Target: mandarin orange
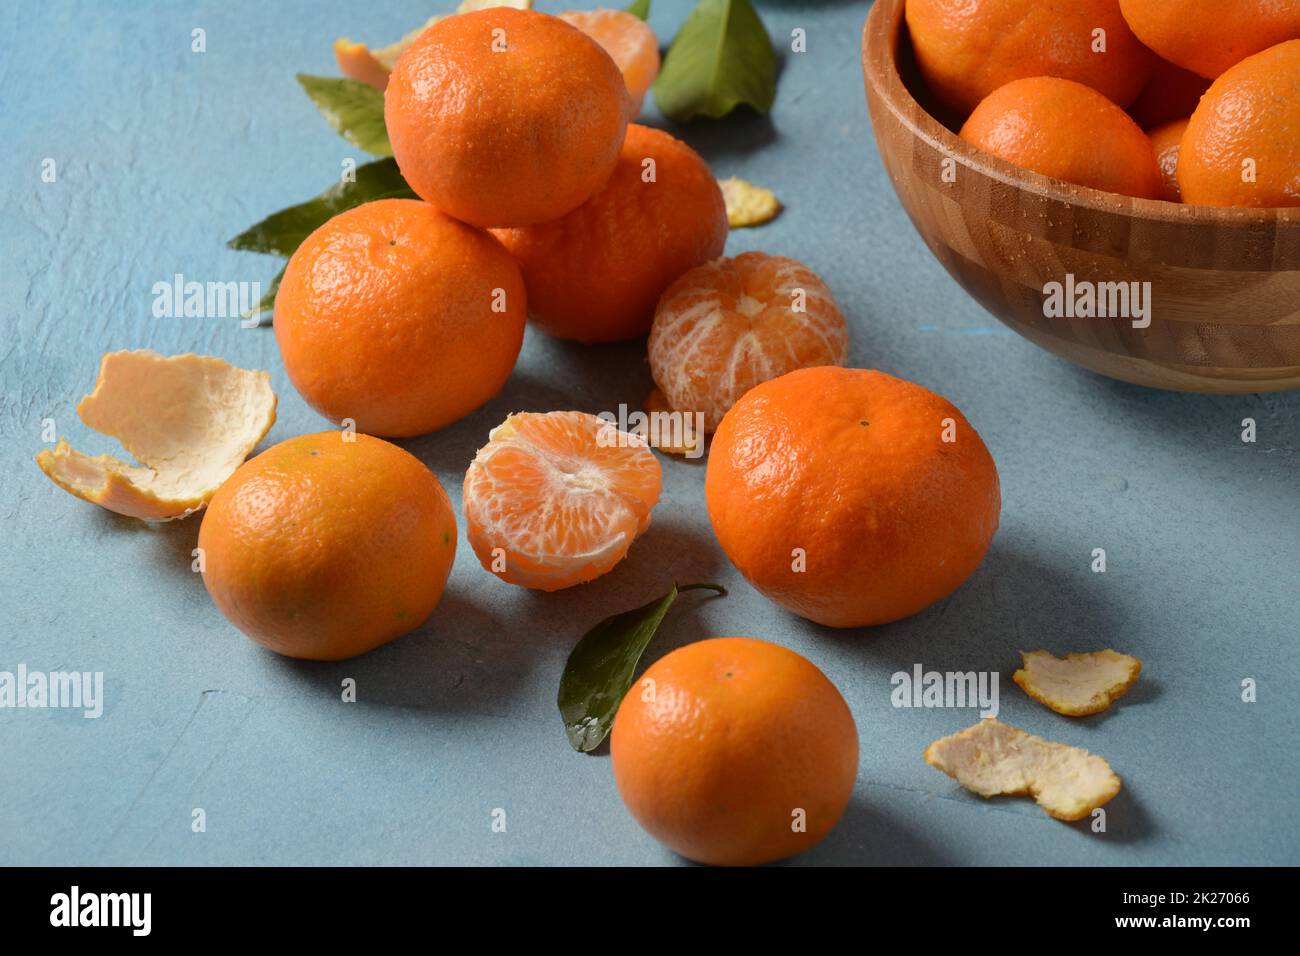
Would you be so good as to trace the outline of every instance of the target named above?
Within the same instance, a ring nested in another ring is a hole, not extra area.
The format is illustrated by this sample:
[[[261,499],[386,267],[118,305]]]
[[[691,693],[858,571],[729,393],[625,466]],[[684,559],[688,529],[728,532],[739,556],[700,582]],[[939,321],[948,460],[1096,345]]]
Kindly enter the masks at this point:
[[[705,481],[707,509],[719,545],[746,579],[770,600],[817,623],[837,628],[885,624],[912,615],[956,590],[979,566],[998,526],[1001,499],[997,468],[977,431],[950,402],[920,386],[876,371],[825,366],[796,371],[753,388],[728,411],[713,438]]]
[[[423,32],[399,58],[388,81],[385,96],[385,118],[393,152],[404,178],[419,196],[456,218],[481,227],[519,226],[556,220],[583,203],[605,183],[617,163],[631,108],[621,70],[595,40],[557,17],[531,11],[495,7],[442,19]]]
[[[1141,41],[1165,59],[1212,80],[1245,58],[1284,41],[1300,38],[1300,4],[1293,0],[1119,0],[1123,14],[1130,27]]]
[[[1133,34],[1120,12],[1118,0],[908,0],[904,13],[921,70],[930,88],[944,103],[964,115],[995,90],[1014,80],[1037,76],[1054,76],[1081,82],[1097,90],[1121,106],[1128,106],[1138,95],[1150,75],[1155,59]]]
[[[1184,202],[1219,206],[1264,207],[1300,207],[1300,40],[1291,40],[1249,57],[1224,72],[1212,85],[1191,117],[1183,139],[1178,166],[1178,179]]]
[[[617,341],[647,334],[661,293],[684,272],[721,254],[729,231],[721,189],[700,156],[688,146],[661,130],[633,124],[629,129],[612,178],[594,197],[565,217],[550,223],[495,232],[519,262],[527,285],[531,320],[549,334],[586,343]]]
[[[522,344],[527,297],[517,265],[497,240],[416,200],[388,199],[364,204],[333,217],[304,240],[288,262],[275,302],[274,329],[286,370],[294,385],[312,407],[337,424],[351,418],[359,431],[386,436],[414,436],[442,428],[466,415],[497,394],[512,371]]]
[[[654,663],[624,697],[612,726],[610,751],[616,785],[631,814],[649,834],[689,860],[718,865],[757,865],[793,856],[819,843],[837,823],[850,801],[858,764],[858,735],[851,712],[837,688],[805,657],[778,645],[744,636],[705,640],[677,649]]]
[[[1010,82],[983,99],[959,132],[962,138],[1012,164],[1076,185],[1143,198],[1156,198],[1160,193],[1160,171],[1149,139],[1126,113],[1094,89],[1072,81],[1053,77],[1035,77]]]
[[[397,446],[364,434],[326,432],[287,439],[245,463],[217,492],[204,515],[198,538],[205,584],[217,608],[248,637],[278,653],[295,658],[335,660],[356,656],[419,627],[438,604],[454,559],[457,535],[454,511],[439,482],[419,460]]]

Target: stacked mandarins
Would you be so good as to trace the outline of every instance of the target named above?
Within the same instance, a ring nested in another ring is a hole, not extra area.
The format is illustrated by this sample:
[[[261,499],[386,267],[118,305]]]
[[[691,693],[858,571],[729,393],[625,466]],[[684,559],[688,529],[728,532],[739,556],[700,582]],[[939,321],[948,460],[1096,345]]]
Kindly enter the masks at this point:
[[[960,137],[1012,164],[1076,185],[1142,198],[1221,206],[1276,207],[1300,205],[1300,3],[1280,0],[1086,0],[1052,4],[1041,0],[906,0],[906,19],[922,75],[938,103],[964,118]]]
[[[204,525],[208,586],[219,609],[252,638],[291,657],[336,658],[363,652],[418,625],[437,603],[455,548],[455,527],[438,483],[416,459],[373,436],[410,437],[445,428],[497,395],[515,367],[529,310],[543,330],[587,342],[624,339],[648,332],[660,294],[681,274],[721,254],[728,230],[719,185],[697,153],[664,132],[629,124],[659,67],[658,43],[649,27],[630,13],[599,11],[551,16],[508,5],[442,18],[421,32],[374,85],[385,89],[385,119],[396,162],[418,199],[381,198],[336,215],[302,241],[287,265],[276,299],[275,332],[287,373],[308,404],[345,431],[287,442],[242,468],[210,510]],[[660,487],[659,465],[649,449],[627,434],[610,442],[607,423],[578,411],[512,416],[492,433],[466,477],[464,497],[471,542],[485,566],[509,582],[548,591],[582,582],[609,571],[648,524]]]

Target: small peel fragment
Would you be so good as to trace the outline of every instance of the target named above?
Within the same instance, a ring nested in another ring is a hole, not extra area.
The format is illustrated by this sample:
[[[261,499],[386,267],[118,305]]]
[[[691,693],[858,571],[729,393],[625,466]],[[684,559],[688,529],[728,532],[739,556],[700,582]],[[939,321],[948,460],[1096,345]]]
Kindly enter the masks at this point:
[[[1104,711],[1135,684],[1141,672],[1142,664],[1140,659],[1108,649],[1098,652],[1074,653],[1058,658],[1046,651],[1021,652],[1023,666],[1014,673],[1013,680],[1034,700],[1060,714],[1073,717],[1086,716]]]
[[[389,76],[399,57],[424,31],[449,15],[439,14],[431,17],[421,26],[411,31],[395,42],[372,51],[364,43],[354,42],[347,38],[336,39],[334,49],[337,64],[345,77],[361,82],[381,91],[385,90]],[[454,15],[500,6],[531,10],[534,0],[463,0]]]
[[[924,753],[926,762],[950,776],[967,789],[982,796],[1032,796],[1044,811],[1058,820],[1078,821],[1113,798],[1121,790],[1121,781],[1103,758],[1082,749],[1043,739],[987,717],[966,730],[933,742]]]
[[[744,228],[762,225],[774,219],[782,210],[783,206],[772,191],[736,177],[718,181],[724,198],[730,228]]]
[[[682,433],[677,436],[683,440],[681,444],[665,443],[654,444],[650,446],[661,452],[671,455],[683,457],[700,457],[705,436],[703,431],[695,431],[692,427],[696,418],[689,413],[684,413],[683,428]],[[672,411],[662,390],[654,387],[642,403],[642,409],[648,416],[658,413],[671,413]],[[661,442],[664,436],[660,433],[659,438]],[[687,433],[687,427],[691,427],[691,431]]]
[[[168,521],[200,510],[272,427],[276,417],[276,400],[267,371],[247,371],[214,357],[191,354],[165,357],[149,349],[104,354],[94,391],[82,399],[76,410],[86,426],[118,440],[142,465],[130,465],[110,455],[91,456],[75,450],[63,439],[35,456],[44,474],[67,492],[117,513],[150,521]]]

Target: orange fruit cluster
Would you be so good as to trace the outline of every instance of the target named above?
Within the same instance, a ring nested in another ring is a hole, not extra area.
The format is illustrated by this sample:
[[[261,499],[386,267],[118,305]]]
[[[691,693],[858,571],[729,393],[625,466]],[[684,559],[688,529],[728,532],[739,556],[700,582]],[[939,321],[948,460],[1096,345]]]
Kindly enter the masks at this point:
[[[1073,184],[1139,198],[1220,206],[1279,207],[1300,206],[1300,4],[1283,0],[1082,0],[1050,4],[1037,0],[907,0],[905,15],[917,59],[928,88],[943,106],[964,118],[960,137],[1009,163]]]
[[[641,20],[612,10],[556,17],[500,6],[438,20],[409,42],[389,73],[367,66],[367,81],[385,88],[385,116],[397,164],[419,199],[379,199],[335,216],[303,241],[287,265],[276,301],[275,334],[289,378],[310,405],[345,429],[286,440],[239,467],[214,494],[198,534],[205,584],[219,610],[252,640],[288,657],[335,660],[366,652],[419,626],[440,602],[457,549],[456,515],[438,480],[416,457],[379,437],[417,436],[461,420],[497,394],[513,371],[529,314],[545,332],[589,343],[648,336],[649,365],[670,413],[696,413],[715,434],[703,489],[719,546],[757,590],[787,609],[828,627],[880,625],[917,612],[960,587],[984,557],[999,523],[998,470],[978,433],[952,404],[924,388],[878,372],[848,368],[848,326],[827,285],[802,262],[754,251],[726,259],[727,211],[717,182],[696,152],[664,132],[628,122],[658,69],[657,42]],[[812,847],[836,825],[850,801],[858,764],[858,734],[844,697],[818,668],[791,650],[749,638],[720,638],[683,647],[654,664],[617,710],[610,742],[615,783],[634,817],[659,841],[698,862],[733,865],[771,862]],[[1096,187],[1151,195],[1163,187],[1154,150],[1112,99],[1136,100],[1156,60],[1128,31],[1114,1],[1087,0],[1053,18],[1032,3],[989,4],[965,20],[935,0],[908,5],[921,57],[943,97],[971,112],[963,134],[1028,165],[1058,170]],[[483,567],[513,585],[549,592],[588,582],[613,570],[648,526],[662,490],[662,466],[644,439],[584,411],[513,414],[491,432],[465,473],[462,498],[468,540]],[[1085,158],[1050,142],[1020,142],[1005,114],[1103,144]],[[1111,58],[1097,62],[1065,39],[1095,20],[1111,32]],[[1213,130],[1198,127],[1199,110],[1183,140],[1183,153],[1214,154]],[[980,28],[1011,30],[993,52],[972,46]],[[1261,101],[1279,88],[1238,76]],[[370,64],[369,51],[348,49],[349,62]]]

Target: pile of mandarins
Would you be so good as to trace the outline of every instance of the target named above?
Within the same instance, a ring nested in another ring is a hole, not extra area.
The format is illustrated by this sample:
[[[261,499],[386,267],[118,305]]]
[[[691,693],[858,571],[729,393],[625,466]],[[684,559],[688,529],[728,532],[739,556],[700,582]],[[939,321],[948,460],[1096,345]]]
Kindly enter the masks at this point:
[[[922,75],[938,102],[963,117],[962,138],[1008,162],[1066,182],[1136,197],[1215,206],[1270,207],[1300,206],[1300,2],[1289,0],[1072,0],[1068,4],[1035,0],[907,0],[905,16]]]

